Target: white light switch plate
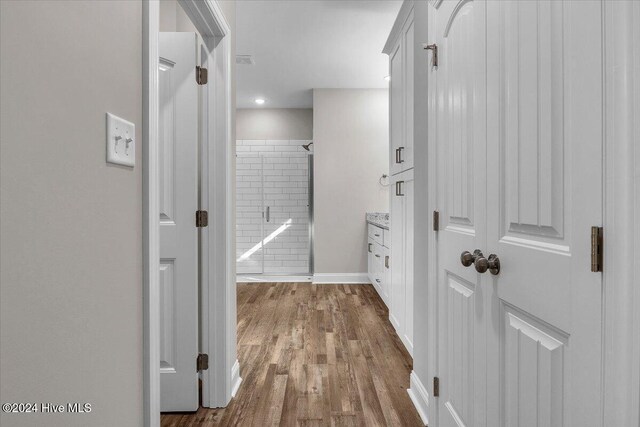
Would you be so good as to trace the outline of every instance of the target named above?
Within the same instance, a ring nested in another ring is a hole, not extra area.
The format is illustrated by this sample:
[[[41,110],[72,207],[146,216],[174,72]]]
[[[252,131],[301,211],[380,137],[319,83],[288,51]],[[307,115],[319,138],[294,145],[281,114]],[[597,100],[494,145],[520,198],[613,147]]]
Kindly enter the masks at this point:
[[[110,113],[106,113],[107,145],[106,149],[107,155],[107,162],[117,164],[134,167],[135,163],[135,125],[132,123]]]

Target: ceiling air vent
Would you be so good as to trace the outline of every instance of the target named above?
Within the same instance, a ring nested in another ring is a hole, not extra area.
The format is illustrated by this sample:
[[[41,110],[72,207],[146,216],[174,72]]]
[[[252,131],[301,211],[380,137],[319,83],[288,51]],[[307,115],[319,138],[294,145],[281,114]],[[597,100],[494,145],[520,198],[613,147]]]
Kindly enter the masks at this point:
[[[254,65],[255,63],[253,58],[252,55],[236,55],[236,64],[241,65]]]

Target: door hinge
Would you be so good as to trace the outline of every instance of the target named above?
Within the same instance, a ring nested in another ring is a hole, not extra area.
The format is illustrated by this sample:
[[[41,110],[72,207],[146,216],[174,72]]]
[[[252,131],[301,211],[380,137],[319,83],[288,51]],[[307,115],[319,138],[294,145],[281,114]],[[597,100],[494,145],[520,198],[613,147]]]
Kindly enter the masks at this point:
[[[197,372],[208,370],[209,366],[209,361],[208,354],[202,353],[201,353],[197,355],[196,364]]]
[[[432,50],[433,52],[432,66],[438,67],[438,48],[436,44],[423,44],[423,49],[428,50]]]
[[[591,229],[591,272],[603,272],[603,227],[592,226]]]
[[[208,80],[208,69],[203,67],[197,66],[196,67],[196,80],[199,85],[203,85],[207,84]]]
[[[433,213],[433,229],[434,231],[438,231],[439,229],[439,212],[438,210],[434,210]]]
[[[433,380],[433,396],[435,397],[439,397],[439,377],[434,377]]]
[[[208,211],[204,210],[199,210],[197,211],[196,212],[196,227],[207,227],[208,225]]]

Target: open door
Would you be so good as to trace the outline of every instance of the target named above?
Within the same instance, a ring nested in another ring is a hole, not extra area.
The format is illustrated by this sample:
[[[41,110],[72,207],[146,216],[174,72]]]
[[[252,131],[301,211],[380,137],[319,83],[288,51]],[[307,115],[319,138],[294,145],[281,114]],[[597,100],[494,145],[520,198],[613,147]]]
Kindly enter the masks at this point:
[[[159,40],[159,168],[160,192],[159,197],[160,215],[160,310],[161,411],[196,411],[198,407],[198,376],[196,365],[198,350],[198,335],[197,230],[195,222],[195,214],[198,205],[197,195],[198,91],[195,73],[197,45],[196,33],[159,33]]]

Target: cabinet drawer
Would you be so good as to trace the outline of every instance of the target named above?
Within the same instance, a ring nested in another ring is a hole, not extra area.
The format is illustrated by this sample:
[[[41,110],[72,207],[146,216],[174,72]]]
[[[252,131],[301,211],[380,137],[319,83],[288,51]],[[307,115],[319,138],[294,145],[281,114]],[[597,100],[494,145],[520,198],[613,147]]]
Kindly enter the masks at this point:
[[[383,244],[383,229],[378,227],[371,224],[368,224],[368,234],[370,238],[382,246]]]
[[[382,229],[383,235],[383,246],[387,248],[390,248],[391,246],[391,235],[389,231],[390,230]]]

